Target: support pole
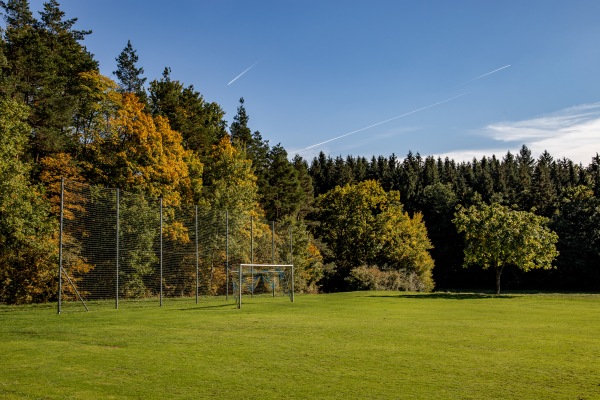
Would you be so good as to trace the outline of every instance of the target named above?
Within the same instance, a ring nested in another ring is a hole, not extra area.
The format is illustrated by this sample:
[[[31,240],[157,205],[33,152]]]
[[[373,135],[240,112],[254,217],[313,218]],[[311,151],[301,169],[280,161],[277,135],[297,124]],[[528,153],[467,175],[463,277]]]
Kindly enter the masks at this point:
[[[119,250],[119,243],[120,227],[119,223],[120,215],[120,194],[119,189],[116,189],[116,279],[115,308],[118,309],[119,305],[119,257],[120,257]]]
[[[163,199],[161,196],[160,201],[160,307],[164,306],[163,305]]]
[[[199,256],[198,235],[198,208],[196,204],[195,209],[195,239],[196,261],[196,304],[198,304],[199,292]]]
[[[82,297],[77,289],[76,285],[74,284],[66,272],[66,271],[63,270],[63,272],[69,283],[75,292],[78,298],[83,305],[86,311],[90,311],[89,310]]]
[[[62,264],[63,256],[62,258],[63,236],[63,227],[64,205],[64,177],[61,177],[60,200],[60,210],[59,245],[59,258],[58,281],[58,295],[57,310],[57,314],[61,314],[62,285]]]

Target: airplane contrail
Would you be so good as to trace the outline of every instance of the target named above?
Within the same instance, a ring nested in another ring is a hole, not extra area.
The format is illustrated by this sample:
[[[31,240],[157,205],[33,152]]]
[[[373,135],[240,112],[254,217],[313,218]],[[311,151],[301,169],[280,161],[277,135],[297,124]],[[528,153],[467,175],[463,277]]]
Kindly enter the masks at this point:
[[[368,126],[333,138],[327,140],[307,147],[303,150],[305,151],[310,149],[354,134],[374,127],[406,116],[440,105],[448,102],[463,96],[467,93],[463,93],[458,95],[436,103],[417,109],[411,111],[395,117],[390,118],[385,120]]]
[[[237,80],[251,69],[261,61],[262,60],[259,60],[257,61],[241,73],[228,83],[227,85],[230,85]]]
[[[501,67],[489,72],[464,82],[458,85],[459,86],[461,86],[476,80],[480,79],[484,77],[492,74],[507,68],[511,67],[511,65],[509,64],[502,67]]]

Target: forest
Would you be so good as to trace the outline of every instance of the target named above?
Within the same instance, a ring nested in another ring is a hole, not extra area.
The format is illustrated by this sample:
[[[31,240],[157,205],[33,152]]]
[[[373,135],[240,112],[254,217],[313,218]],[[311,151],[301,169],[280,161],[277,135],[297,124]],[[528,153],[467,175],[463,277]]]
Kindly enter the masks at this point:
[[[100,73],[99,64],[83,44],[90,31],[76,29],[77,18],[66,18],[57,0],[48,0],[37,17],[33,14],[27,0],[0,0],[5,27],[0,33],[0,303],[46,302],[56,299],[58,244],[59,187],[61,179],[161,198],[171,208],[192,204],[273,221],[291,223],[304,239],[299,259],[302,292],[324,292],[367,289],[396,290],[428,290],[492,289],[503,268],[503,289],[520,290],[599,291],[600,280],[600,156],[592,154],[587,166],[545,153],[536,159],[525,145],[515,154],[493,155],[463,163],[409,152],[401,159],[394,154],[365,157],[319,155],[310,161],[290,154],[279,144],[272,145],[258,130],[252,129],[243,98],[230,122],[220,105],[207,99],[196,88],[171,78],[171,68],[165,67],[162,75],[148,82],[131,41],[116,56],[115,81]],[[519,260],[507,258],[502,266],[473,255],[476,248],[469,244],[468,210],[488,210],[507,216],[500,221],[528,221],[519,232],[538,223],[544,230],[531,229],[532,240],[549,231],[554,235],[540,245],[544,250],[531,257],[523,252]]]

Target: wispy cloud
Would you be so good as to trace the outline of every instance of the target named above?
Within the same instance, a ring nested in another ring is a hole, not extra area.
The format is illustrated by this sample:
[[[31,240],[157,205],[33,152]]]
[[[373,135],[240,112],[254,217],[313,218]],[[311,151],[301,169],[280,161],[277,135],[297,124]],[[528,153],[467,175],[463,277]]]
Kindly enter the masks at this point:
[[[259,60],[257,61],[233,79],[227,84],[229,86],[249,71],[261,61],[262,60]]]
[[[466,85],[468,83],[478,80],[487,76],[495,73],[504,69],[511,67],[511,65],[509,64],[502,67],[498,68],[494,70],[481,75],[471,79],[460,84],[458,86]]]
[[[304,150],[309,150],[340,139],[375,127],[389,122],[398,119],[432,108],[438,106],[456,99],[465,95],[467,93],[462,93],[453,97],[413,110],[405,113],[370,125],[327,140],[314,144],[305,148]]]
[[[476,150],[472,149],[457,150],[439,155],[469,162],[474,157],[479,158],[485,155],[490,156],[495,153],[497,157],[503,156],[509,150],[515,154],[524,143],[531,150],[533,155],[537,156],[546,150],[555,158],[569,158],[575,162],[587,165],[595,154],[600,151],[600,103],[584,104],[564,109],[554,113],[526,120],[490,124],[483,129],[484,134],[500,143],[487,149]]]

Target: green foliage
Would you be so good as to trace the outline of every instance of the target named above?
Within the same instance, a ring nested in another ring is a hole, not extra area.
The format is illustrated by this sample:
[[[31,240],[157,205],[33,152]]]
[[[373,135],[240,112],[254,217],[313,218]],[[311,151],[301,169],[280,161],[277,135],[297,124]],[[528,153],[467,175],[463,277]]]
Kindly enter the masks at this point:
[[[152,288],[159,287],[158,259],[156,250],[159,244],[159,236],[160,216],[159,203],[157,199],[149,199],[139,195],[125,195],[120,203],[120,241],[127,250],[126,254],[121,254],[120,280],[123,282],[122,293],[125,297],[140,297],[150,294]]]
[[[537,268],[548,269],[552,268],[552,262],[559,255],[555,246],[558,240],[558,236],[546,226],[549,221],[545,218],[528,212],[514,210],[496,203],[490,205],[482,204],[468,208],[460,207],[455,216],[454,223],[459,233],[464,233],[465,245],[465,267],[472,264],[480,265],[485,269],[490,267],[496,270],[496,293],[500,294],[500,278],[503,268],[508,265],[516,266],[525,272]]]
[[[302,205],[306,200],[305,195],[298,177],[299,173],[294,166],[288,159],[288,154],[282,146],[276,145],[268,152],[268,167],[265,172],[266,178],[264,183],[260,188],[263,206],[268,219],[277,221],[286,216],[296,217]]]
[[[83,45],[79,43],[91,32],[72,29],[77,19],[66,19],[56,0],[46,2],[39,21],[33,18],[27,1],[9,0],[0,4],[4,9],[6,28],[4,32],[5,54],[7,62],[4,71],[10,86],[9,93],[31,107],[28,122],[32,130],[31,139],[28,151],[34,160],[56,152],[75,152],[78,145],[78,138],[70,128],[78,117],[81,108],[85,108],[80,93],[80,73],[99,69],[97,63]]]
[[[143,67],[137,67],[138,57],[129,39],[126,46],[116,59],[117,63],[117,70],[113,71],[119,82],[120,92],[125,93],[133,93],[137,95],[144,104],[147,96],[144,87],[146,79],[142,77],[144,71]]]
[[[560,238],[557,247],[560,253],[557,259],[557,269],[556,273],[565,287],[570,289],[581,288],[589,290],[597,290],[600,286],[600,233],[600,199],[594,195],[593,190],[583,186],[578,186],[565,191],[559,212],[552,217],[552,227]]]
[[[234,144],[245,150],[252,140],[252,135],[251,130],[248,126],[249,117],[246,112],[244,105],[244,99],[240,97],[237,113],[234,117],[234,122],[231,123],[230,129],[231,137]]]
[[[27,142],[29,128],[26,123],[27,108],[12,100],[0,100],[0,175],[0,302],[15,303],[23,303],[48,300],[53,294],[56,280],[57,242],[53,236],[55,225],[53,220],[48,217],[49,207],[43,196],[42,188],[29,183],[30,166],[22,161]]]
[[[192,85],[185,87],[183,83],[170,78],[170,68],[165,68],[161,79],[152,81],[149,88],[151,113],[155,116],[162,116],[168,118],[171,128],[181,133],[184,145],[189,150],[193,150],[205,162],[205,156],[211,151],[213,145],[226,135],[226,123],[223,118],[225,113],[217,103],[205,101],[201,94],[195,90]]]
[[[200,205],[209,209],[229,213],[230,231],[234,237],[230,249],[242,262],[250,262],[249,250],[247,245],[250,241],[250,225],[251,217],[258,221],[262,215],[258,202],[258,190],[256,182],[256,177],[253,173],[251,163],[242,152],[232,145],[229,137],[223,137],[218,144],[212,146],[212,150],[208,155],[203,177],[204,181],[204,191],[202,200]],[[215,214],[213,218],[222,219],[222,215]],[[211,225],[215,226],[219,223],[215,220]]]
[[[431,246],[421,215],[417,214],[411,219],[403,209],[399,193],[394,191],[386,193],[376,181],[366,181],[356,184],[336,188],[317,198],[319,227],[317,227],[318,237],[331,248],[338,270],[339,278],[345,279],[353,268],[365,265],[374,265],[384,270],[388,269],[415,272],[421,281],[423,290],[430,290],[434,287],[431,275],[433,261],[428,252]]]

